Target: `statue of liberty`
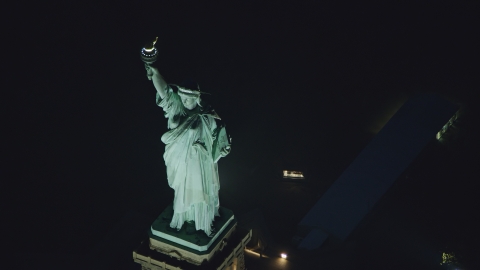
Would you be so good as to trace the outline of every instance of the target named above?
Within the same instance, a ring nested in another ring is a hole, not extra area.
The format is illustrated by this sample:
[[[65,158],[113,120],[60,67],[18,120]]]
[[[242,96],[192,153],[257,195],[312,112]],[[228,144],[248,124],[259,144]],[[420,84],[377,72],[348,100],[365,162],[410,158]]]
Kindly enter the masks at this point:
[[[156,102],[158,106],[162,107],[168,120],[168,131],[160,138],[165,145],[164,158],[167,170],[168,185],[174,190],[173,217],[170,223],[170,227],[180,230],[185,222],[194,223],[196,230],[202,230],[211,238],[216,232],[212,224],[215,216],[219,216],[219,194],[220,184],[217,163],[220,158],[226,156],[230,151],[230,142],[222,125],[217,125],[218,116],[212,108],[201,101],[201,92],[197,84],[189,82],[178,85],[167,84],[157,69],[146,63],[147,77],[152,80],[156,91]]]

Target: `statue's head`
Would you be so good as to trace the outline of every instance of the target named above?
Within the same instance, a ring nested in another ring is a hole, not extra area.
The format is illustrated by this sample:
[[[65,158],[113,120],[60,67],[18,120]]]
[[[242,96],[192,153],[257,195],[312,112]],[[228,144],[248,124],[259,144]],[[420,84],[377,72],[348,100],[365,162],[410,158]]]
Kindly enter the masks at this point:
[[[201,106],[200,103],[201,101],[200,96],[201,92],[200,92],[198,84],[192,81],[185,81],[181,83],[181,84],[177,86],[178,90],[178,93],[185,108],[189,109],[190,110],[194,109],[197,105]]]

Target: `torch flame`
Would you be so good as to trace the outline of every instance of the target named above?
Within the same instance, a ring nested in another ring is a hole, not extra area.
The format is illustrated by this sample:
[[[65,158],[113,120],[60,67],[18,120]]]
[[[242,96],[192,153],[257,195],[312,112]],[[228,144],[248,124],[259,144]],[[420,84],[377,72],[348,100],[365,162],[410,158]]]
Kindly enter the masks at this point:
[[[154,50],[155,48],[154,46],[158,40],[158,37],[156,37],[154,41],[146,45],[144,49],[146,52],[150,52]]]

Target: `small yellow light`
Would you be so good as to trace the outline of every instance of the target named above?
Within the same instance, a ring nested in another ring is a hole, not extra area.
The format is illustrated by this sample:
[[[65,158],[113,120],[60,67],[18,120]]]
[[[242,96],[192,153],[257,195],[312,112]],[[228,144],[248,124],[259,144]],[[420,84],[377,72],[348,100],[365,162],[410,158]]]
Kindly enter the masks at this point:
[[[449,263],[453,263],[457,262],[457,260],[454,253],[447,253],[443,252],[442,257],[442,263],[440,263],[440,265],[449,264]]]
[[[283,253],[281,253],[281,258],[286,259],[287,258],[287,254]]]

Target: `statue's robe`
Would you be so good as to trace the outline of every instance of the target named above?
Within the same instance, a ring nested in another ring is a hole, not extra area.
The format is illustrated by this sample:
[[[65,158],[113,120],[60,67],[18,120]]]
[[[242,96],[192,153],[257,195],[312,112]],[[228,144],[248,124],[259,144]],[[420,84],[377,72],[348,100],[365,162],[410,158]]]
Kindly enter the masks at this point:
[[[178,94],[169,85],[162,100],[157,92],[157,104],[164,109],[168,124],[169,131],[164,134],[161,139],[166,145],[164,158],[167,169],[167,175],[169,186],[174,189],[175,194],[173,206],[174,212],[170,227],[180,229],[185,221],[195,221],[196,230],[204,230],[208,236],[211,232],[211,226],[214,216],[218,216],[219,202],[218,196],[220,185],[217,165],[214,161],[212,155],[212,148],[214,139],[212,135],[217,126],[215,120],[214,115],[205,108],[197,105],[193,110],[189,110],[184,107]]]

